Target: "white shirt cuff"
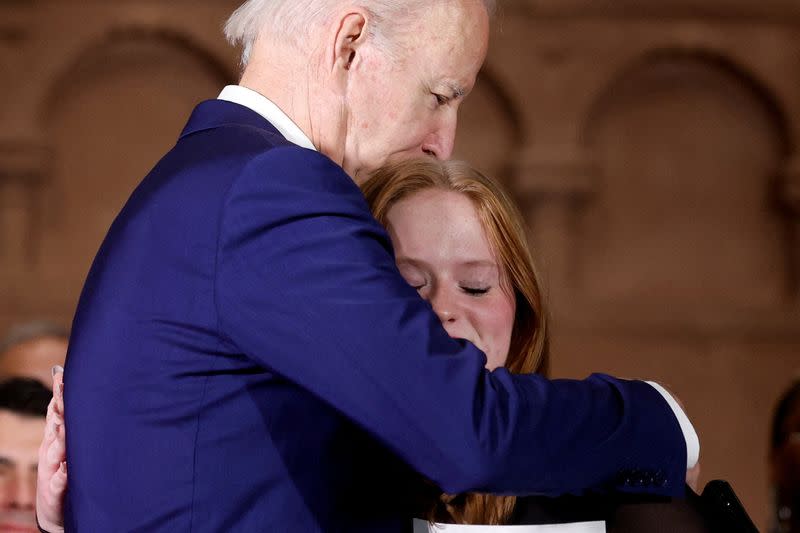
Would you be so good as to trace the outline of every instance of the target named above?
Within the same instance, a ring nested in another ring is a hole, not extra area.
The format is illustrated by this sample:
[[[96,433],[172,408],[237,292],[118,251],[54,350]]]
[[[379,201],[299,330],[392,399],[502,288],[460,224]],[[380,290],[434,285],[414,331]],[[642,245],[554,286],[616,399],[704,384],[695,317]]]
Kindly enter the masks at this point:
[[[664,398],[676,416],[686,442],[687,458],[687,470],[693,468],[697,463],[699,459],[700,447],[698,436],[693,426],[684,412],[672,395],[658,383],[647,381],[647,383],[657,390]]]

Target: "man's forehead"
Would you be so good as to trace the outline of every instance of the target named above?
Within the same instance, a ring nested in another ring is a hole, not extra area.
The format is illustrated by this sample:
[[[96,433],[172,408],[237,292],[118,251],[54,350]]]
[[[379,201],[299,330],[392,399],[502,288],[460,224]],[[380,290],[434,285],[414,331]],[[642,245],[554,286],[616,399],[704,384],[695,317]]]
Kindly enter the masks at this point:
[[[434,68],[452,71],[440,73],[460,77],[479,68],[484,59],[488,42],[488,18],[482,8],[483,16],[477,15],[474,10],[465,9],[462,3],[433,2],[425,17],[411,34],[411,50],[418,54],[424,62]]]
[[[45,425],[45,417],[21,415],[5,409],[0,409],[0,455],[4,455],[4,450],[8,448],[31,447],[36,450],[41,439]]]

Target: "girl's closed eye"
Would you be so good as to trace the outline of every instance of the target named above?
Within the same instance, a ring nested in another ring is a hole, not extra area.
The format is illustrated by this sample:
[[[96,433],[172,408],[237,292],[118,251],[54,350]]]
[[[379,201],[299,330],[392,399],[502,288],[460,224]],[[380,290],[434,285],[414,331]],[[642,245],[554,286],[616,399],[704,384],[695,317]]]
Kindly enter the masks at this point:
[[[469,286],[463,286],[459,287],[467,294],[474,296],[479,296],[487,294],[490,291],[491,287]]]

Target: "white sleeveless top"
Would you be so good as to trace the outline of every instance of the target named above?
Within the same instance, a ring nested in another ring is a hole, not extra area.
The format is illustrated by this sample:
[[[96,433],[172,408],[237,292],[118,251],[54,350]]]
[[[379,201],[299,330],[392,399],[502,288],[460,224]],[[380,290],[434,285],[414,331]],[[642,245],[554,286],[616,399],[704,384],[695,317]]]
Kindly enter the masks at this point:
[[[545,525],[504,525],[500,526],[474,525],[432,524],[424,520],[414,519],[414,533],[539,533],[606,533],[605,522],[600,521]]]

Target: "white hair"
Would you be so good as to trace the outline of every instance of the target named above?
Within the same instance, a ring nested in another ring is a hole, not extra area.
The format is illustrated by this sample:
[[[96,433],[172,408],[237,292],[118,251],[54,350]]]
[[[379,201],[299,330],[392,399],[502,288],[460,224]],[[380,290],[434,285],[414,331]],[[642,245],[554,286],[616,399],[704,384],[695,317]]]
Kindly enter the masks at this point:
[[[262,29],[268,26],[271,31],[278,35],[283,35],[291,39],[305,35],[328,16],[337,5],[346,0],[247,0],[233,13],[224,26],[225,35],[231,44],[237,45],[241,44],[243,49],[241,59],[242,65],[247,65],[253,46]],[[430,5],[431,0],[348,0],[351,4],[359,6],[368,11],[373,16],[372,36],[380,38],[387,42],[391,41],[390,36],[391,29],[413,12]],[[496,7],[496,0],[481,0],[490,16],[494,14]],[[392,24],[383,24],[388,20]]]

